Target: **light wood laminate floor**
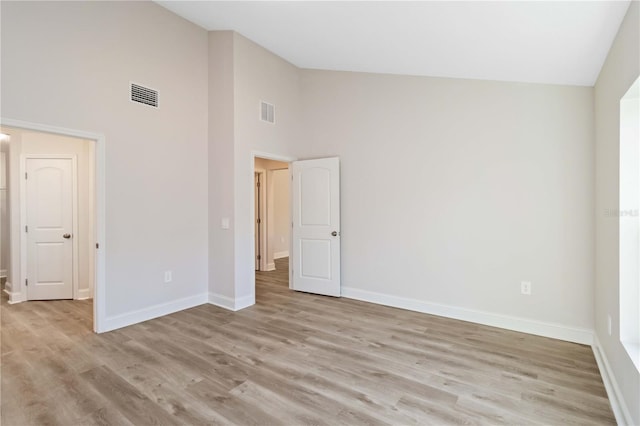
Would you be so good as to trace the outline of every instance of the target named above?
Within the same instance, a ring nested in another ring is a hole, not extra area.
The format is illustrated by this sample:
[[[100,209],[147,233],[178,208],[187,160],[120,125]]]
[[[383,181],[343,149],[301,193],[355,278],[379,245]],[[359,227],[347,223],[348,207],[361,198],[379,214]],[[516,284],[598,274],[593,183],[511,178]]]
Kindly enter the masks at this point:
[[[91,333],[91,301],[31,302],[9,306],[3,296],[1,318],[1,414],[3,426],[39,424],[77,425],[228,424],[249,425],[508,424],[599,425],[615,423],[591,349],[586,346],[345,299],[337,299],[289,291],[287,284],[287,265],[285,259],[277,261],[277,271],[257,274],[257,305],[234,313],[208,304],[101,335]]]

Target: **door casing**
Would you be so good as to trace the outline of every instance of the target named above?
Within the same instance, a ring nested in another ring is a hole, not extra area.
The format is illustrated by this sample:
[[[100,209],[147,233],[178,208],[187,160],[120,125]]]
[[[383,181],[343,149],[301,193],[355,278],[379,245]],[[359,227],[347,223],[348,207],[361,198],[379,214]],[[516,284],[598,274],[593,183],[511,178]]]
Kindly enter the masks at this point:
[[[258,226],[256,216],[254,213],[254,229],[257,228],[256,235],[256,245],[258,248],[258,253],[254,253],[254,259],[256,259],[259,271],[267,271],[267,229],[265,217],[266,217],[266,178],[265,180],[266,170],[258,168],[255,168],[254,173],[254,188],[255,194],[254,199],[254,212],[258,213],[261,220],[261,222]],[[261,259],[257,262],[257,254],[261,254]],[[260,181],[260,186],[255,185]],[[255,205],[256,201],[259,205]]]

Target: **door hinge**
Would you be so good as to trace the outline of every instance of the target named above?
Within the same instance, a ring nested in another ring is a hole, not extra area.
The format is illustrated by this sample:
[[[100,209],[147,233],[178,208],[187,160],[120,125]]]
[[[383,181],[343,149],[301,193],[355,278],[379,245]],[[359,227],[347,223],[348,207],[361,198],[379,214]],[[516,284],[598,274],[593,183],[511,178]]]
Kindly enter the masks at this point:
[[[259,224],[261,223],[261,219],[259,217],[257,220],[258,225]]]
[[[260,187],[260,181],[257,182],[257,187]]]
[[[25,232],[28,233],[28,227],[26,224],[25,228]]]
[[[25,286],[28,286],[28,279],[25,279]]]
[[[257,258],[259,260],[261,260],[261,255],[258,255]]]
[[[29,173],[25,172],[25,179],[28,179],[28,174]]]
[[[99,243],[96,243],[95,245],[97,250],[98,248],[99,250]]]

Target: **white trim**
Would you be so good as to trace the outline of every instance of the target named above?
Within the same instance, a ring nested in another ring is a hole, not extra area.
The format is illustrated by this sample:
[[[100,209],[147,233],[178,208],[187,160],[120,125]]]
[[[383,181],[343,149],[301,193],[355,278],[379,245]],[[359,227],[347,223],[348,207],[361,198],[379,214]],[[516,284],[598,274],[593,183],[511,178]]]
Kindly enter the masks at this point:
[[[208,303],[228,310],[235,311],[235,303],[234,299],[226,296],[210,292],[208,296]]]
[[[77,297],[74,298],[77,300],[82,300],[89,299],[92,297],[91,293],[91,289],[85,288],[87,289],[79,289],[77,293]]]
[[[283,251],[279,252],[275,252],[274,255],[274,259],[278,259],[282,258],[289,257],[289,251]]]
[[[5,269],[1,269],[0,272],[0,278],[7,278],[7,270]]]
[[[262,159],[278,161],[288,163],[290,163],[297,160],[297,158],[287,156],[283,156],[269,153],[255,150],[251,150],[252,169],[255,165],[255,158],[257,157]]]
[[[5,191],[9,189],[7,183],[9,179],[7,175],[8,169],[8,160],[5,152],[0,152],[0,191]]]
[[[267,204],[266,195],[267,179],[266,174],[267,170],[262,168],[254,168],[254,177],[256,173],[259,177],[260,186],[256,192],[255,180],[254,181],[254,210],[253,208],[254,232],[257,219],[256,217],[255,200],[255,196],[257,191],[260,202],[259,210],[261,222],[259,227],[260,231],[259,237],[261,258],[259,262],[259,271],[267,271],[268,267],[267,263],[268,259],[268,255],[267,228],[269,220],[267,213]],[[254,236],[254,242],[255,240],[255,234]],[[256,256],[254,253],[254,259]]]
[[[276,270],[275,264],[274,262],[272,263],[268,263],[266,266],[265,272],[266,270],[267,272]]]
[[[348,287],[341,287],[341,295],[344,297],[414,311],[450,318],[501,328],[521,332],[573,342],[583,344],[592,345],[594,334],[592,330],[573,327],[557,324],[475,310],[400,297]]]
[[[204,304],[208,302],[207,293],[203,293],[198,295],[183,298],[169,302],[155,305],[138,310],[105,318],[103,331],[109,331],[135,324],[163,316]]]
[[[246,308],[255,304],[255,294],[253,294],[240,298],[235,299],[222,295],[211,292],[210,291],[209,296],[208,303],[229,310],[233,311],[237,311]]]
[[[240,310],[255,305],[255,294],[250,294],[250,295],[235,299],[235,311]]]
[[[9,300],[8,303],[10,304],[14,304],[23,302],[21,293],[19,292],[12,292],[5,288],[3,291],[9,296]]]
[[[634,425],[633,420],[624,400],[623,395],[618,385],[605,353],[595,332],[592,347],[597,364],[604,383],[608,398],[617,423],[619,425]]]
[[[0,125],[28,130],[52,133],[95,141],[95,207],[96,239],[92,245],[99,242],[100,246],[95,257],[95,276],[93,330],[98,333],[107,331],[103,324],[106,320],[106,274],[105,270],[106,260],[106,233],[105,224],[106,210],[105,206],[106,192],[106,177],[105,173],[106,155],[106,137],[101,134],[18,120],[1,117]],[[16,277],[20,283],[20,277]]]

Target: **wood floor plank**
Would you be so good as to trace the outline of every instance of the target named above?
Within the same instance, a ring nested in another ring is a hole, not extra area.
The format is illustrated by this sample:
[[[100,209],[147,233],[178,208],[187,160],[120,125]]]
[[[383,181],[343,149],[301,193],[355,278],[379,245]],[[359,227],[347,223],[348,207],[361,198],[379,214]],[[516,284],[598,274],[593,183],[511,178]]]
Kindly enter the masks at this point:
[[[256,305],[235,313],[212,305],[203,305],[101,335],[91,333],[92,301],[29,302],[10,306],[4,293],[0,307],[0,420],[3,425],[226,425],[437,425],[460,424],[485,425],[599,425],[616,424],[591,347],[352,300],[294,292],[289,289],[287,259],[276,260],[276,271],[256,273]]]
[[[144,395],[141,391],[129,383],[106,366],[102,366],[82,373],[79,375],[91,385],[129,420],[134,424],[153,425],[168,425],[179,424],[179,422]]]

